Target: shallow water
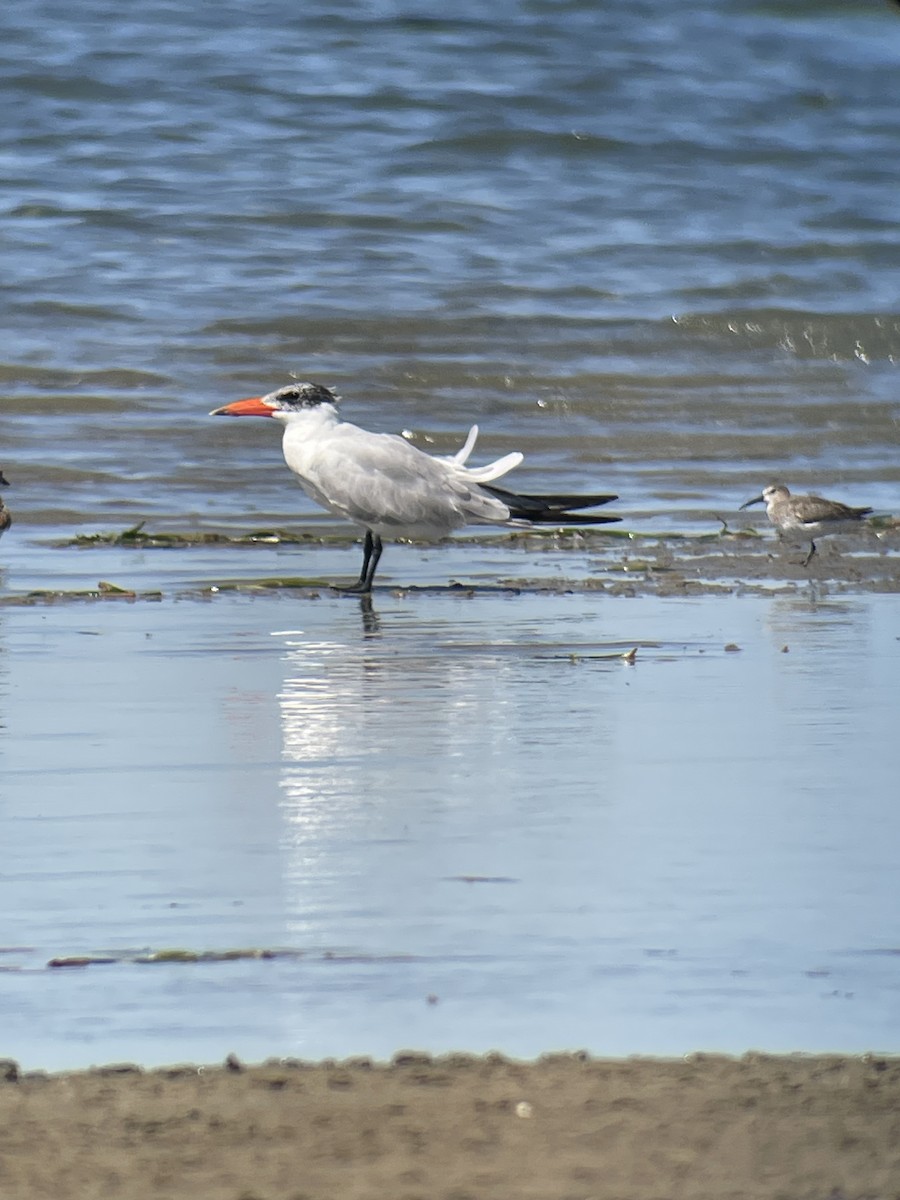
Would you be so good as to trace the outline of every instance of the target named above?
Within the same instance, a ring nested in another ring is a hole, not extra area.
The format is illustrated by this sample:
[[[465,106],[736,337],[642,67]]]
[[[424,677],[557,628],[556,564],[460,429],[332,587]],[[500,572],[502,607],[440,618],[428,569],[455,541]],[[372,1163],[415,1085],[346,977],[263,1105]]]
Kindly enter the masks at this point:
[[[473,420],[482,425],[484,455],[521,447],[528,459],[515,477],[523,488],[614,488],[629,521],[708,527],[774,477],[893,512],[900,480],[897,409],[900,136],[893,102],[900,50],[898,9],[879,0],[822,4],[716,0],[672,12],[647,3],[517,0],[457,5],[452,14],[409,13],[387,0],[344,12],[322,4],[180,8],[155,0],[126,15],[107,0],[23,0],[0,13],[0,93],[4,100],[4,350],[0,352],[3,458],[19,527],[123,528],[141,519],[174,527],[264,527],[317,518],[279,463],[275,432],[262,423],[209,421],[205,413],[228,399],[281,385],[292,372],[337,386],[352,420],[454,449]]]
[[[4,847],[3,1048],[30,1066],[75,1066],[124,1058],[156,1062],[225,1056],[390,1054],[398,1047],[498,1049],[529,1057],[549,1048],[585,1047],[597,1053],[892,1048],[898,997],[895,880],[897,746],[892,734],[898,651],[893,597],[676,600],[446,593],[379,596],[371,615],[349,598],[264,597],[16,608],[0,612],[3,789],[0,835]],[[272,960],[135,963],[155,951],[222,952],[243,947],[279,951]],[[109,963],[49,968],[52,958],[106,955]],[[634,664],[616,656],[637,646]]]

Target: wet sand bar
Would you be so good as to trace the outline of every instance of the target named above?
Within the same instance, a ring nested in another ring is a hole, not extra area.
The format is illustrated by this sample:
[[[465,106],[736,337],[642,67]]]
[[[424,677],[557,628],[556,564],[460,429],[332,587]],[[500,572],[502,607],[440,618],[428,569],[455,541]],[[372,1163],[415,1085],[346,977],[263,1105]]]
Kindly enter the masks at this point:
[[[811,1200],[896,1197],[900,1179],[900,1058],[749,1054],[739,1059],[700,1054],[681,1060],[600,1060],[581,1055],[551,1055],[531,1063],[459,1054],[436,1057],[400,1052],[391,1063],[276,1060],[248,1068],[234,1059],[220,1066],[156,1069],[114,1066],[57,1076],[23,1072],[9,1061],[0,1072],[0,1196],[24,1200],[51,1197],[190,1197],[194,1200],[370,1200],[492,1200],[615,1197],[619,1200],[784,1197]]]

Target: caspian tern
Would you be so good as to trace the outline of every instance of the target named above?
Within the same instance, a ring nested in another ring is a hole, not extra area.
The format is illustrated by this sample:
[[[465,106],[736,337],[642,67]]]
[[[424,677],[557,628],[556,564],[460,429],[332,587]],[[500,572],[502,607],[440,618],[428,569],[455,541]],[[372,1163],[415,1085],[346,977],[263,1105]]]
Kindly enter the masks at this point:
[[[2,499],[0,499],[0,536],[12,524],[12,518]],[[0,485],[5,486],[9,486],[8,481],[0,470]]]
[[[858,528],[863,519],[874,511],[869,507],[850,507],[840,502],[826,499],[813,494],[793,495],[784,484],[773,483],[766,486],[760,495],[740,505],[741,511],[759,502],[766,505],[768,519],[782,537],[810,542],[810,551],[801,565],[806,566],[817,551],[813,535],[851,532]]]
[[[522,495],[491,485],[523,461],[523,455],[515,451],[488,465],[473,468],[466,465],[477,438],[477,426],[473,427],[460,451],[449,457],[428,455],[398,435],[374,433],[340,419],[338,412],[339,397],[328,388],[312,382],[292,383],[266,395],[239,400],[214,410],[210,415],[270,417],[284,424],[283,447],[284,459],[308,495],[321,506],[365,530],[363,565],[357,582],[336,590],[368,595],[382,553],[382,538],[438,541],[468,524],[487,524],[513,527],[591,525],[616,522],[620,517],[587,515],[575,510],[602,505],[619,498],[614,495]]]

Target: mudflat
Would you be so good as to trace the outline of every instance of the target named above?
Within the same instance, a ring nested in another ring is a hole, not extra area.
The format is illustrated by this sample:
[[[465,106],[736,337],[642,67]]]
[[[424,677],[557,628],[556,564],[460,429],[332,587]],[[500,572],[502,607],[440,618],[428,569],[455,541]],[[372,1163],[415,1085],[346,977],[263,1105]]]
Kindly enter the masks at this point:
[[[625,1200],[746,1200],[789,1196],[793,1200],[886,1200],[900,1195],[900,1058],[748,1054],[739,1059],[699,1053],[680,1060],[601,1060],[581,1054],[554,1054],[526,1064],[501,1056],[399,1054],[391,1062],[278,1060],[247,1068],[232,1057],[221,1066],[153,1069],[119,1065],[66,1074],[23,1073],[10,1061],[0,1070],[0,1195],[11,1200],[172,1197],[196,1200],[507,1200],[586,1200],[597,1197]]]

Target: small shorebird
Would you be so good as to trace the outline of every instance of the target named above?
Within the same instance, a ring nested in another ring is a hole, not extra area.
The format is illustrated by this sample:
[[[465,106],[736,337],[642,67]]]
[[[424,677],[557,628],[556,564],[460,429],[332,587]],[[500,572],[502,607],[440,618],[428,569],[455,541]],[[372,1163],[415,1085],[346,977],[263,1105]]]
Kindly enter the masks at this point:
[[[1,497],[0,500],[0,536],[12,524],[12,518]],[[9,486],[8,481],[0,470],[0,485],[5,486]]]
[[[840,502],[826,499],[813,494],[793,495],[784,484],[772,483],[765,487],[760,495],[740,505],[741,511],[757,503],[765,503],[769,520],[781,536],[790,539],[809,541],[810,551],[801,565],[806,566],[816,552],[814,535],[851,532],[858,529],[862,520],[874,510],[868,507],[850,507]]]
[[[620,521],[616,516],[587,515],[577,510],[602,505],[619,498],[614,495],[523,495],[491,485],[521,463],[524,455],[515,451],[488,465],[474,468],[465,466],[479,433],[476,425],[471,429],[464,445],[454,456],[430,456],[399,436],[375,433],[341,420],[338,411],[339,396],[319,383],[292,383],[266,395],[239,400],[214,410],[210,415],[270,417],[284,425],[283,458],[309,496],[321,506],[365,530],[363,563],[358,581],[336,590],[368,595],[382,551],[382,538],[438,541],[471,523],[512,527],[594,525]]]

